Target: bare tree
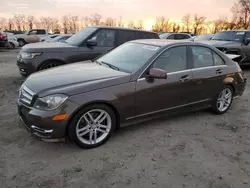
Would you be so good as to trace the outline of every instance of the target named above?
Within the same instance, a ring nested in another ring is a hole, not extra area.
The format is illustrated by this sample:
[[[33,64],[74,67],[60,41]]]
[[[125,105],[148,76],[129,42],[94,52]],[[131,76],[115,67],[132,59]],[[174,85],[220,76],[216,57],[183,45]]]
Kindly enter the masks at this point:
[[[5,29],[6,29],[7,22],[6,18],[2,17],[0,19],[0,28]]]
[[[56,18],[52,18],[51,21],[51,31],[54,33],[60,33],[60,29],[61,29],[59,22],[60,21]]]
[[[50,17],[42,17],[40,18],[41,22],[41,26],[48,31],[49,31],[53,28],[51,27],[52,25],[52,20],[54,20]]]
[[[108,17],[107,19],[106,17],[105,24],[105,25],[110,26],[116,26],[116,20],[114,18]]]
[[[34,16],[30,15],[27,17],[27,22],[29,29],[29,30],[33,29],[34,21],[35,20]]]
[[[117,22],[117,26],[120,27],[124,27],[124,23],[121,16],[120,16]]]
[[[86,27],[90,25],[91,24],[90,21],[90,17],[86,16],[84,17],[82,17],[81,20],[81,27]]]
[[[137,24],[137,28],[140,29],[144,29],[144,24],[143,20],[139,20]]]
[[[90,21],[92,25],[100,25],[101,20],[102,16],[96,13],[90,16]]]
[[[171,27],[171,24],[168,18],[167,20],[166,18],[162,16],[157,18],[156,17],[156,21],[154,25],[153,26],[153,31],[157,32],[164,31],[170,31]]]
[[[70,26],[70,16],[69,15],[65,15],[64,17],[63,15],[62,21],[63,29],[65,34],[69,33],[68,32],[68,30]]]
[[[193,22],[194,34],[196,35],[200,33],[201,33],[201,32],[203,28],[203,24],[205,23],[206,17],[202,16],[198,16],[196,13],[194,16],[194,24]]]
[[[128,24],[128,28],[135,28],[134,22],[132,21],[131,20]]]
[[[250,0],[238,0],[237,3],[234,4],[231,10],[239,17],[239,23],[244,29],[248,29],[250,25]]]
[[[11,30],[13,29],[13,20],[12,19],[8,19],[8,29]]]
[[[220,16],[218,19],[214,20],[212,25],[213,25],[212,33],[216,33],[218,31],[223,30],[227,30],[228,24],[227,18],[223,16]]]
[[[184,25],[186,28],[187,32],[190,32],[190,27],[192,23],[192,18],[191,14],[187,14],[182,17],[182,21]]]
[[[21,31],[23,27],[22,27],[24,23],[25,19],[25,15],[21,14],[16,14],[13,16],[13,20],[16,26],[17,30]]]
[[[79,23],[78,25],[79,17],[77,16],[71,16],[70,19],[70,29],[72,32],[72,29],[75,33],[79,28]]]

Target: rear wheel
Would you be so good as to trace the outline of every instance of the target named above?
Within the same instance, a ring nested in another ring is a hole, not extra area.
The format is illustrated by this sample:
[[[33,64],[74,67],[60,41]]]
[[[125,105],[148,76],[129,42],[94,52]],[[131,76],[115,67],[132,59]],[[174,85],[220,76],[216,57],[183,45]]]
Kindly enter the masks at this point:
[[[215,113],[218,114],[225,114],[223,113],[227,112],[231,105],[233,98],[233,88],[230,86],[225,86],[221,92],[217,95],[213,102],[212,108]]]
[[[19,46],[21,47],[25,45],[27,43],[22,39],[18,39]]]
[[[75,115],[70,123],[68,128],[68,132],[69,138],[73,141],[80,147],[87,149],[94,148],[99,146],[105,143],[110,137],[115,128],[116,122],[116,117],[112,109],[109,107],[105,105],[101,104],[97,104],[95,105],[91,105],[81,110]]]
[[[39,67],[39,71],[42,70],[43,70],[55,67],[62,65],[63,65],[63,63],[59,61],[48,61],[44,63]]]

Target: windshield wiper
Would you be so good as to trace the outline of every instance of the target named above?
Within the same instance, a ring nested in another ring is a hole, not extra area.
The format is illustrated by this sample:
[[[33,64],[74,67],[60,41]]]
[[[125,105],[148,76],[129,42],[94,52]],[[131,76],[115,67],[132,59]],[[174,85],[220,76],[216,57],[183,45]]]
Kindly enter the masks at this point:
[[[224,39],[210,39],[212,40],[225,41],[230,41],[232,40]]]
[[[115,70],[118,70],[119,72],[119,68],[109,63],[103,62],[105,61],[98,62],[100,61],[95,60],[94,62],[98,63],[99,65],[103,64],[106,65]]]

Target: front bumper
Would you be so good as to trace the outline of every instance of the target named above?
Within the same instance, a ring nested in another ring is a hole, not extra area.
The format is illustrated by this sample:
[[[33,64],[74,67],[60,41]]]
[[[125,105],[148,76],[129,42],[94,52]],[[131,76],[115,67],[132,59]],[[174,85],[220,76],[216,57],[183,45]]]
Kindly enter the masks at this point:
[[[66,128],[68,124],[69,119],[73,113],[75,109],[76,108],[77,108],[76,104],[70,101],[69,101],[60,108],[56,110],[50,111],[44,111],[35,109],[27,106],[17,101],[18,110],[18,114],[20,118],[21,122],[27,129],[30,132],[34,135],[40,138],[45,139],[60,139],[65,138]],[[53,120],[53,117],[62,113],[66,113],[68,115],[66,119],[64,120]]]
[[[20,74],[24,76],[27,76],[31,74],[36,71],[36,68],[33,66],[32,61],[29,60],[17,59],[17,65],[19,69]]]

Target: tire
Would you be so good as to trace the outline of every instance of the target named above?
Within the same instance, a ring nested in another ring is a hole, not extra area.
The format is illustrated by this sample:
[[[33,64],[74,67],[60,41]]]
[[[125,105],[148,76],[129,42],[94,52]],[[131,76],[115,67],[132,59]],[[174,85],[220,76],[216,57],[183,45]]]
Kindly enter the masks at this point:
[[[23,39],[18,39],[19,46],[22,47],[26,44],[25,40]]]
[[[72,141],[77,145],[82,148],[89,149],[97,147],[105,143],[111,136],[115,129],[116,125],[116,118],[115,114],[111,108],[106,105],[102,104],[93,104],[95,105],[91,105],[84,108],[74,115],[68,126],[67,132],[70,139]],[[102,112],[102,115],[96,124],[95,123],[91,123],[91,118],[89,114],[96,120],[99,116]],[[105,117],[104,121],[102,119]]]
[[[64,64],[63,63],[59,61],[48,61],[46,62],[45,62],[39,67],[38,71],[39,71],[51,68],[59,66]]]
[[[15,47],[15,46],[12,42],[8,42],[6,46],[7,49],[14,49]]]
[[[230,85],[226,85],[221,91],[215,98],[213,101],[212,108],[213,112],[217,114],[222,114],[226,113],[229,109],[232,103],[233,99],[234,90],[233,89]]]

